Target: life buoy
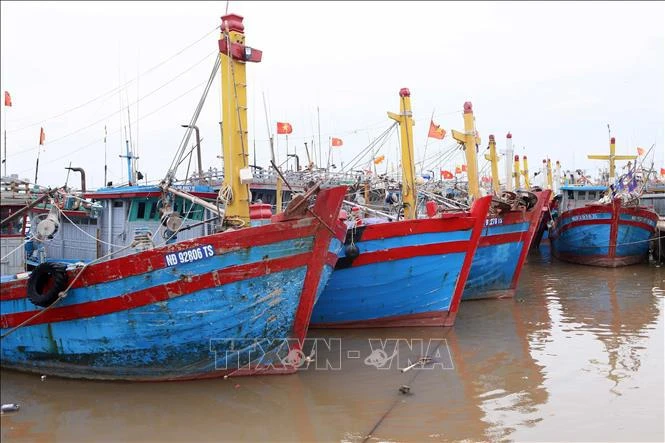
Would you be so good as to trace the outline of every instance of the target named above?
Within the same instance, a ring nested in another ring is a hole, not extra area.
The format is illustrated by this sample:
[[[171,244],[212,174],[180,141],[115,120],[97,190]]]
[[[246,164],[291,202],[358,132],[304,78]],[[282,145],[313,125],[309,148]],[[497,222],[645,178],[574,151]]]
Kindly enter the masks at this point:
[[[28,280],[27,293],[28,299],[34,304],[41,307],[48,307],[57,299],[60,293],[67,287],[68,279],[65,265],[54,263],[42,263],[33,270]]]
[[[346,246],[345,247],[345,256],[352,259],[358,257],[360,252],[358,247],[354,244],[350,244]]]

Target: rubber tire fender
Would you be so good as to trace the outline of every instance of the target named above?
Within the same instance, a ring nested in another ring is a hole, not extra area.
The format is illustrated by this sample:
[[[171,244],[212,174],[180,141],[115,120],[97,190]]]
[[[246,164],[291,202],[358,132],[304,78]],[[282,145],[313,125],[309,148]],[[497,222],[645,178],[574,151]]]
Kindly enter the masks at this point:
[[[47,307],[57,300],[59,295],[67,286],[68,282],[68,278],[65,265],[49,262],[38,265],[32,272],[28,281],[27,292],[27,296],[30,301],[37,306],[43,307]],[[48,291],[43,291],[51,281]]]

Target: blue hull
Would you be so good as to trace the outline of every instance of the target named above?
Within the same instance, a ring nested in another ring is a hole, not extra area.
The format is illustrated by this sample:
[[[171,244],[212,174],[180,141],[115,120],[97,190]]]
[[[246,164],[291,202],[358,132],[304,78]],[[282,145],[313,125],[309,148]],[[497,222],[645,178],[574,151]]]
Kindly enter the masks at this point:
[[[474,257],[468,279],[463,293],[462,300],[493,298],[512,297],[517,286],[521,272],[527,253],[542,217],[542,209],[549,201],[551,191],[546,190],[536,192],[538,199],[536,204],[526,214],[519,211],[510,211],[488,219],[482,232],[478,248]]]
[[[312,327],[383,327],[406,326],[446,326],[452,324],[477,243],[484,216],[480,219],[474,219],[461,217],[455,220],[430,219],[426,220],[410,220],[372,225],[347,232],[346,248],[341,252],[336,268],[312,313]],[[353,244],[358,247],[358,257],[349,257],[347,249]],[[447,223],[460,225],[460,229],[446,229]]]
[[[554,256],[565,261],[582,264],[609,267],[623,266],[643,262],[647,259],[650,239],[654,232],[658,217],[655,212],[639,207],[623,207],[618,199],[612,204],[586,206],[563,212],[556,220],[550,232],[550,239]]]
[[[26,297],[26,280],[3,280],[0,300],[2,344],[0,354],[3,367],[65,377],[98,379],[149,380],[172,380],[261,373],[286,373],[295,371],[292,351],[297,350],[306,333],[312,306],[327,282],[342,244],[317,220],[308,218],[218,234],[179,243],[92,265],[81,272],[81,278],[56,305],[43,310],[33,305]],[[185,253],[197,248],[204,251],[203,257]],[[73,282],[79,270],[69,270],[69,281]],[[190,260],[173,261],[174,254]],[[29,324],[22,326],[25,319],[31,319]],[[342,187],[338,205],[344,192]]]

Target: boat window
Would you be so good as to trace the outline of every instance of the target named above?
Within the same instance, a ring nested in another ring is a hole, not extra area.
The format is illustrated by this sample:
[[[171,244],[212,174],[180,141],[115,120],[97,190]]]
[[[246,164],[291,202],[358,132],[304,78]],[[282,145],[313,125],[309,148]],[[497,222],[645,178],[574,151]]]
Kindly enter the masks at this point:
[[[113,203],[113,207],[118,208],[124,207],[123,206],[123,201],[114,201]]]
[[[136,217],[139,219],[144,219],[145,217],[145,211],[146,203],[144,202],[139,202],[138,204],[137,213]]]
[[[153,220],[157,219],[157,206],[156,202],[152,202],[152,201],[148,204],[150,204],[149,217],[150,220]]]
[[[568,199],[572,199],[571,200],[575,198],[574,193],[574,191],[570,190],[569,191],[568,189],[567,194]]]
[[[586,191],[578,191],[578,196],[576,197],[580,200],[585,200],[586,198]]]
[[[596,195],[596,191],[589,191],[588,194],[588,199],[591,200],[595,200],[597,198]]]

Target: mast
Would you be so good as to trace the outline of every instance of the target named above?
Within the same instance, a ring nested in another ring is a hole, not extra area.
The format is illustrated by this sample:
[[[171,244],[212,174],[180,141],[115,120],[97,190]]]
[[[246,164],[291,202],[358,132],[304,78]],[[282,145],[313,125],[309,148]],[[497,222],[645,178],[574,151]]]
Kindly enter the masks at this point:
[[[504,158],[505,160],[505,189],[510,192],[513,188],[513,172],[512,168],[513,164],[512,161],[514,152],[512,142],[512,135],[509,131],[506,136],[506,149]]]
[[[219,46],[221,65],[222,121],[222,151],[224,162],[224,181],[222,189],[231,189],[231,196],[226,207],[226,217],[242,221],[247,225],[249,224],[249,184],[252,180],[252,174],[248,164],[248,151],[246,62],[260,62],[262,55],[261,51],[245,46],[245,39],[243,17],[235,14],[222,15],[221,35],[218,42]]]
[[[611,137],[610,142],[610,151],[609,155],[587,155],[588,159],[603,160],[609,160],[610,164],[609,173],[609,181],[608,185],[614,181],[615,177],[615,160],[635,160],[638,156],[630,155],[615,155],[615,137]]]
[[[491,162],[491,168],[492,188],[495,195],[498,195],[500,192],[500,188],[498,166],[498,161],[496,149],[496,144],[494,135],[489,135],[489,149],[490,153],[484,157]]]
[[[410,96],[410,92],[408,88],[402,88],[399,93],[400,99],[400,114],[395,114],[388,111],[388,117],[398,122],[400,127],[401,150],[402,156],[402,199],[404,207],[404,219],[416,219],[416,193],[414,155],[412,126],[414,125],[412,114]]]
[[[523,164],[524,168],[523,172],[524,178],[525,188],[527,191],[531,189],[529,174],[528,168],[527,157],[525,154],[523,157]]]
[[[468,187],[469,197],[475,200],[481,196],[478,181],[477,155],[476,146],[480,141],[475,130],[475,123],[472,106],[472,102],[464,102],[464,134],[452,129],[453,138],[464,146],[467,164]]]
[[[520,188],[520,176],[521,176],[519,160],[519,155],[515,155],[514,158],[514,171],[513,175],[514,181],[514,189],[517,190]]]

